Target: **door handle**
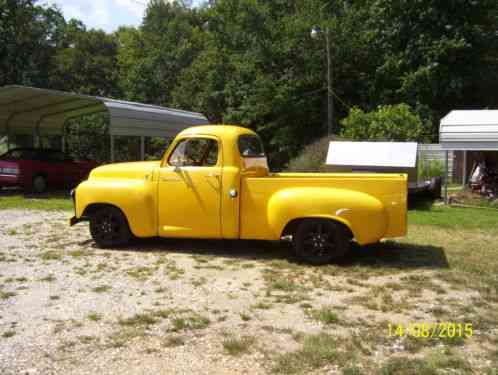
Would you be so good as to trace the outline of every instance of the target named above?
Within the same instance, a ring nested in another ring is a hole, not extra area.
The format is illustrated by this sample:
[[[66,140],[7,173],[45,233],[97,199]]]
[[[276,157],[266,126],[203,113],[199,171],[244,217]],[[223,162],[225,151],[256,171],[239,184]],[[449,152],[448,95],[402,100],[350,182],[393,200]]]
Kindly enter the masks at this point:
[[[214,172],[211,172],[207,174],[207,177],[214,177],[218,178],[220,176],[219,174]]]
[[[171,177],[161,177],[161,181],[167,182],[172,181],[180,181],[180,179],[179,178]]]

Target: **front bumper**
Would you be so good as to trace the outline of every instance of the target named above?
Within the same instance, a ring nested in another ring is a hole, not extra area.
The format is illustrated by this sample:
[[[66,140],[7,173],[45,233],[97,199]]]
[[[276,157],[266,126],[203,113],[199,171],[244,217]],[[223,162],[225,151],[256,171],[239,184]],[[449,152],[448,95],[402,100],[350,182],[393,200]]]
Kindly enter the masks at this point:
[[[74,216],[69,219],[69,225],[72,226],[73,226],[78,223],[84,221],[83,219],[79,218],[78,218],[75,216]]]
[[[75,216],[71,217],[69,220],[69,225],[72,226],[82,221],[82,219],[76,217],[76,192],[74,188],[70,191],[70,195],[73,202],[74,214]]]
[[[10,187],[11,186],[18,186],[22,185],[22,180],[19,175],[0,174],[0,186]]]

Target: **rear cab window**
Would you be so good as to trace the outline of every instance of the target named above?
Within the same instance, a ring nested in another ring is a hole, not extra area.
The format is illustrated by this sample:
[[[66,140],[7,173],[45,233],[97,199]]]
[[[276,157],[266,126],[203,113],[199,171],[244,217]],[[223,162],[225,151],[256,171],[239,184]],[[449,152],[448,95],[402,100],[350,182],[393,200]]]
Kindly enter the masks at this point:
[[[261,141],[259,137],[255,135],[241,135],[238,140],[238,144],[240,155],[244,158],[258,158],[265,157],[264,149]]]

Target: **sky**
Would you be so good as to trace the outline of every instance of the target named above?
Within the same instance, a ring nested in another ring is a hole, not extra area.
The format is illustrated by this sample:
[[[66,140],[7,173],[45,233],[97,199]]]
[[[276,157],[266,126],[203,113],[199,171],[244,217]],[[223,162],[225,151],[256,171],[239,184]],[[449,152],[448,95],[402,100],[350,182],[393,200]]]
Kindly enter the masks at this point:
[[[74,18],[81,20],[88,28],[96,28],[111,32],[117,30],[119,26],[125,25],[128,26],[140,26],[148,0],[41,0],[39,4],[58,5],[67,20]],[[194,0],[192,4],[197,5],[202,1],[198,0]]]

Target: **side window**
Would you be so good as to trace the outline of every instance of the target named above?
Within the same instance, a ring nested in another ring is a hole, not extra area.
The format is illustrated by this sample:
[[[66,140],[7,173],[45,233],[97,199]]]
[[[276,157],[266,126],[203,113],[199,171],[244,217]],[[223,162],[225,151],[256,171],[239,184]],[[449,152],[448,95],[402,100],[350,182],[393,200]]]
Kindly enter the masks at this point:
[[[59,151],[43,151],[41,152],[40,153],[40,160],[58,163],[63,162],[67,159],[64,153]]]
[[[52,153],[50,158],[55,162],[63,162],[67,160],[66,155],[62,152],[56,151]]]
[[[175,166],[201,166],[205,167],[210,166],[215,166],[218,161],[218,142],[212,139],[204,138],[192,138],[180,141],[171,155],[168,161],[169,164]]]

